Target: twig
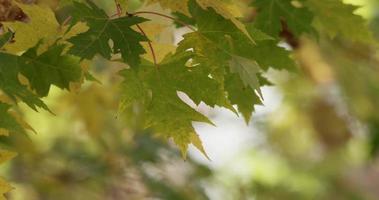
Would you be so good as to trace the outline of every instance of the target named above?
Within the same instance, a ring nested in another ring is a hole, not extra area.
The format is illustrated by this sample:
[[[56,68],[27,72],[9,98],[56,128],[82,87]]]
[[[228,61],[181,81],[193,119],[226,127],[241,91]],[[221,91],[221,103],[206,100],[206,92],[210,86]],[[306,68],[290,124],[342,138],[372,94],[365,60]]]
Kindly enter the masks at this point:
[[[72,16],[69,16],[62,22],[61,27],[62,27],[68,24],[69,22],[72,18]]]
[[[153,59],[155,66],[158,66],[156,57],[154,49],[150,40],[148,39],[148,41],[147,41],[152,54]],[[148,38],[145,32],[144,31],[141,27],[140,25],[136,24],[137,27],[142,34],[147,38]]]
[[[194,28],[182,21],[173,17],[163,14],[151,11],[139,11],[137,12],[129,14],[131,15],[148,14],[150,14],[155,15],[167,18],[177,22],[178,23],[179,23],[184,26],[185,26],[191,30],[195,32],[197,30]]]

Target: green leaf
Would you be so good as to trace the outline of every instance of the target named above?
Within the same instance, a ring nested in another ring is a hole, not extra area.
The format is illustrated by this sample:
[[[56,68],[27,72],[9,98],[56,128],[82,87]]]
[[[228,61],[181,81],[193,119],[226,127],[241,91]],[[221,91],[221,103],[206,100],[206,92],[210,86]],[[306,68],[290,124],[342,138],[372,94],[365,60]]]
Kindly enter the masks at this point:
[[[227,62],[230,56],[225,52],[211,40],[210,40],[199,32],[194,32],[183,35],[184,39],[179,43],[177,50],[179,52],[183,52],[190,51],[194,53],[194,59],[193,63],[197,63],[201,65],[203,69],[204,73],[210,74],[214,79],[223,84],[225,71],[225,67],[228,65]]]
[[[130,27],[148,20],[134,16],[127,16],[114,19],[109,18],[105,12],[90,1],[87,1],[87,4],[74,2],[73,22],[82,21],[86,22],[89,29],[88,31],[80,34],[69,39],[73,46],[69,51],[70,54],[76,55],[84,59],[92,59],[96,54],[100,54],[105,58],[110,59],[113,54],[121,53],[123,60],[131,66],[137,66],[140,62],[140,55],[144,54],[145,52],[140,42],[147,41],[146,37],[135,31]],[[110,45],[110,41],[112,41],[112,48]]]
[[[242,81],[240,80],[238,75],[234,74],[231,74],[226,77],[225,88],[228,93],[228,98],[233,105],[237,105],[238,109],[238,111],[242,114],[244,118],[246,123],[249,123],[250,120],[253,112],[254,112],[254,105],[261,105],[262,103],[259,97],[255,94],[254,90],[249,87],[245,87]]]
[[[259,29],[255,27],[254,23],[248,23],[246,26],[247,30],[252,37],[256,40],[258,41],[267,40],[273,40],[276,39],[263,32]]]
[[[194,74],[191,69],[186,66],[192,55],[188,53],[167,56],[158,68],[150,63],[143,63],[137,70],[129,69],[124,70],[120,73],[124,80],[122,84],[123,92],[123,99],[120,106],[124,109],[133,109],[138,104],[144,108],[145,128],[151,128],[163,137],[172,138],[179,147],[185,156],[188,144],[196,142],[198,146],[198,141],[193,141],[195,132],[192,126],[193,121],[212,123],[209,119],[196,111],[180,99],[177,92],[181,91],[190,93],[188,95],[198,101],[213,101],[215,97],[211,97],[205,92],[201,91],[201,88],[208,88],[212,89],[212,80],[198,74]],[[210,88],[207,84],[211,84]],[[203,98],[209,98],[204,100]]]
[[[278,46],[278,42],[275,40],[265,40],[261,41],[257,41],[257,45],[255,46],[243,45],[237,49],[237,54],[243,57],[252,59],[256,61],[262,69],[266,71],[270,68],[281,70],[296,71],[297,69],[294,60],[290,57],[291,51],[287,50],[282,47]]]
[[[47,106],[42,101],[39,97],[46,97],[52,84],[62,89],[69,89],[70,82],[76,82],[81,79],[82,71],[79,62],[79,58],[69,55],[62,55],[65,46],[56,44],[51,47],[40,55],[37,54],[38,45],[30,49],[20,56],[0,52],[0,87],[7,95],[16,100],[16,97],[20,99],[35,110],[38,107],[48,110]],[[27,78],[31,89],[35,90],[38,96],[32,92],[24,85],[19,81],[19,74],[21,74]]]
[[[20,67],[19,65],[20,57],[13,55],[0,52],[0,89],[6,94],[10,97],[15,100],[17,98],[21,99],[21,101],[25,102],[28,106],[37,111],[37,107],[43,108],[48,111],[48,108],[39,97],[26,88],[28,87],[20,83],[18,76],[20,72]]]
[[[11,107],[10,105],[0,102],[0,129],[4,129],[8,131],[11,131],[18,132],[22,133],[24,130],[20,124],[8,113],[8,111]]]
[[[48,95],[51,85],[54,85],[60,88],[69,90],[69,86],[70,82],[76,82],[80,80],[82,73],[79,61],[81,61],[77,57],[69,55],[62,55],[65,45],[54,45],[45,52],[40,55],[37,55],[37,47],[39,46],[30,49],[22,55],[18,63],[20,67],[21,72],[29,81],[31,88],[36,90],[37,94],[43,97]]]
[[[223,84],[224,76],[226,70],[225,67],[228,67],[229,63],[228,63],[239,43],[243,43],[248,46],[252,46],[254,45],[248,37],[240,30],[235,26],[233,22],[220,15],[212,8],[204,9],[197,4],[196,1],[191,0],[189,3],[189,9],[191,14],[196,22],[199,31],[184,35],[184,39],[179,43],[178,52],[189,51],[193,51],[195,54],[194,60],[208,70],[211,76]],[[255,39],[253,34],[252,37]]]
[[[10,41],[13,35],[13,33],[9,31],[9,32],[6,33],[2,35],[0,35],[0,48],[1,48],[7,43]]]
[[[254,56],[251,51],[259,52],[261,46],[257,46],[250,41],[233,23],[218,14],[211,8],[204,10],[191,0],[190,2],[190,11],[198,27],[198,31],[184,35],[184,39],[179,43],[178,52],[191,51],[194,55],[192,64],[202,70],[202,72],[218,82],[220,88],[226,92],[233,94],[228,96],[229,101],[227,105],[232,104],[237,105],[239,110],[244,116],[246,121],[249,121],[254,105],[257,101],[252,101],[255,97],[259,99],[253,90],[260,91],[259,87],[259,83],[255,73],[245,74],[260,69],[256,64],[254,69],[247,68],[249,71],[243,71],[245,66],[237,65],[235,57],[241,58],[248,63],[256,63]],[[265,45],[267,40],[274,42],[273,38],[259,30],[250,24],[247,29],[252,38],[259,44]],[[243,79],[253,87],[253,89],[249,87],[246,90],[226,91],[235,85],[241,83],[241,88],[244,88],[242,80]],[[224,78],[230,76],[230,69],[234,69],[240,73],[236,74],[237,79],[227,80]],[[239,101],[235,99],[242,98],[246,95],[246,101]],[[223,105],[233,111],[235,111],[234,108]],[[230,82],[237,81],[237,83]]]
[[[368,42],[372,42],[373,38],[364,19],[360,16],[354,14],[354,11],[359,8],[356,6],[345,4],[340,0],[328,0],[322,1],[312,0],[308,0],[307,5],[311,11],[315,14],[315,26],[328,34],[332,38],[339,35],[345,38],[353,41]]]
[[[282,20],[284,20],[288,26],[291,31],[297,36],[305,32],[309,33],[313,32],[312,24],[313,16],[311,12],[307,9],[303,7],[296,7],[293,5],[291,0],[255,0],[253,4],[258,10],[258,14],[255,20],[255,24],[257,28],[270,35],[276,37],[278,37],[282,29]],[[303,1],[298,1],[299,4]]]
[[[230,69],[232,73],[238,73],[240,77],[245,86],[248,86],[253,90],[257,91],[260,95],[261,97],[263,96],[261,92],[260,87],[259,81],[257,75],[259,73],[260,69],[257,63],[250,60],[246,58],[238,56],[233,56],[231,60],[230,61]]]

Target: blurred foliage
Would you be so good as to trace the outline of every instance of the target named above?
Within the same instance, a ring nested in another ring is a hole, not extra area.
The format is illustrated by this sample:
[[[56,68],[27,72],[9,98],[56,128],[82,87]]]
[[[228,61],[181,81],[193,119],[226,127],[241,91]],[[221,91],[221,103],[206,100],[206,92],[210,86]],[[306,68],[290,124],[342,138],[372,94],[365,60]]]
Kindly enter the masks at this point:
[[[14,134],[6,140],[2,140],[3,144],[19,148],[14,149],[20,153],[8,167],[10,171],[9,177],[15,184],[16,190],[9,194],[10,199],[28,199],[32,200],[55,199],[140,199],[154,198],[165,199],[207,199],[200,182],[211,175],[211,171],[207,167],[189,160],[183,161],[178,151],[173,147],[147,133],[137,133],[122,126],[121,120],[117,120],[117,97],[113,95],[116,89],[110,80],[101,84],[89,84],[78,94],[63,94],[56,89],[52,98],[60,100],[54,105],[50,105],[57,112],[61,113],[60,119],[51,119],[51,114],[45,113],[42,118],[39,114],[27,112],[26,117],[37,124],[41,123],[37,130],[38,134],[30,137]],[[47,132],[52,135],[39,134]]]

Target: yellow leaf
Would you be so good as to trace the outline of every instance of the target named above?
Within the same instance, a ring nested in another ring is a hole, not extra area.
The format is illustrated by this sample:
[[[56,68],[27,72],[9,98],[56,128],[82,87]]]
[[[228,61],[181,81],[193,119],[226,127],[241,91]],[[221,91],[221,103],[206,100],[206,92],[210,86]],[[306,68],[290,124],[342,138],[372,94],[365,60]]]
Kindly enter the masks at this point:
[[[154,38],[159,37],[160,33],[164,31],[163,30],[167,28],[167,26],[162,24],[160,24],[153,22],[146,22],[139,25],[143,30],[144,32],[150,40],[157,40]],[[136,27],[134,27],[132,28],[138,32],[140,32],[140,30]]]
[[[29,17],[29,21],[25,23],[23,22],[8,22],[4,23],[5,27],[9,28],[15,32],[14,43],[10,43],[5,46],[6,51],[12,53],[18,53],[26,50],[36,45],[42,38],[47,40],[51,39],[55,39],[58,33],[59,29],[59,24],[57,21],[53,12],[49,7],[41,5],[28,5],[22,4],[16,3]]]
[[[152,46],[154,50],[157,62],[160,63],[164,58],[167,54],[175,52],[176,47],[175,46],[171,44],[167,44],[157,43],[152,42]],[[152,62],[153,62],[153,58],[151,50],[147,42],[142,44],[147,53],[143,55],[143,59],[144,58]]]
[[[190,14],[188,8],[188,0],[147,0],[148,4],[156,3],[160,3],[160,5],[164,8],[166,8],[171,10],[174,12],[179,12],[187,15],[190,16]]]
[[[75,36],[81,33],[85,32],[90,28],[85,24],[87,23],[82,22],[78,22],[63,36],[62,40],[64,41],[70,39],[70,38]],[[62,33],[66,32],[69,26],[67,25],[62,28]]]

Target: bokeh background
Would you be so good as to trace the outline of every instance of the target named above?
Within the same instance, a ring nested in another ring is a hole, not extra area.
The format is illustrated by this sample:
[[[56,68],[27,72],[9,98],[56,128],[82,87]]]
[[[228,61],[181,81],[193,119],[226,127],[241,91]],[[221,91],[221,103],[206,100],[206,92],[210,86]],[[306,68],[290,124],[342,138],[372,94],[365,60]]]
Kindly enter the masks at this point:
[[[37,132],[27,135],[13,135],[1,143],[6,146],[17,147],[18,156],[1,167],[1,171],[15,188],[7,197],[13,200],[66,200],[173,199],[201,199],[228,200],[251,199],[276,200],[311,199],[356,200],[363,199],[374,200],[379,198],[379,105],[379,51],[375,44],[354,44],[341,38],[330,40],[321,35],[318,42],[305,38],[299,38],[299,48],[284,43],[280,45],[292,50],[300,68],[298,73],[270,70],[264,76],[274,84],[263,88],[264,106],[257,106],[251,121],[247,124],[242,118],[227,110],[200,105],[197,109],[212,119],[217,127],[194,123],[210,159],[191,147],[188,159],[183,160],[178,150],[172,143],[155,138],[153,133],[138,128],[138,120],[118,113],[119,89],[120,78],[116,72],[122,68],[116,63],[109,63],[99,57],[88,64],[99,82],[87,82],[72,94],[54,88],[46,101],[56,116],[46,112],[37,113],[21,106],[19,111]],[[366,19],[376,38],[379,39],[379,2],[375,0],[346,0],[345,2],[363,6],[355,12]],[[161,26],[146,28],[148,33],[163,44],[177,42],[187,30],[182,28],[176,30],[171,23],[161,19],[153,19]],[[95,1],[110,13],[114,12],[114,1]],[[128,5],[129,10],[138,9],[141,3],[135,0]],[[155,4],[144,8],[167,13]],[[53,7],[65,2],[48,1]],[[180,94],[183,100],[192,103],[184,94]],[[165,47],[157,54],[164,54],[169,48]],[[235,0],[235,4],[242,4],[243,0]],[[155,32],[163,33],[156,36]]]

